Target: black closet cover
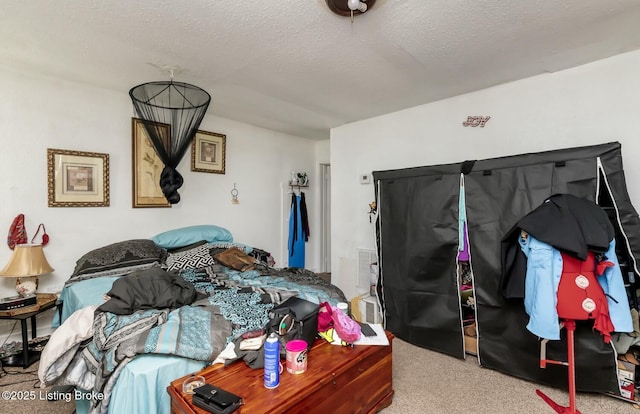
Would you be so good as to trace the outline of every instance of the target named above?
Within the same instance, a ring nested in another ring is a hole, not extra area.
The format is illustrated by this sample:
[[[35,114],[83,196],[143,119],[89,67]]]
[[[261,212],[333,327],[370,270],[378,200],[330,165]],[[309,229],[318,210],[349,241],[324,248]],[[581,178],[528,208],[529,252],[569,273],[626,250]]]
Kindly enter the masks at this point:
[[[379,206],[377,233],[380,261],[380,291],[387,329],[400,338],[413,344],[463,358],[464,352],[456,278],[456,260],[458,237],[458,202],[460,174],[464,166],[466,210],[477,311],[479,359],[482,366],[533,381],[563,388],[567,387],[567,368],[549,364],[546,369],[539,369],[540,341],[526,329],[528,318],[521,299],[505,299],[502,294],[501,239],[515,223],[553,194],[564,193],[594,201],[599,193],[610,189],[633,257],[640,258],[640,220],[629,199],[622,166],[621,144],[613,143],[449,164],[373,172]],[[576,332],[576,381],[578,391],[619,393],[613,349],[586,325],[580,323]],[[566,343],[564,339],[548,342],[548,357],[566,360]],[[597,189],[598,157],[601,161],[606,177]]]

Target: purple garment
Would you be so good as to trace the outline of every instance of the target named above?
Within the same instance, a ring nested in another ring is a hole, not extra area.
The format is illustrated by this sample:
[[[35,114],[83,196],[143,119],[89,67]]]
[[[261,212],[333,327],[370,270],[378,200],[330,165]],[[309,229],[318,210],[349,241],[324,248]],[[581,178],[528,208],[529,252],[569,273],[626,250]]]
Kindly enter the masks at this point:
[[[465,221],[463,229],[463,244],[462,249],[459,250],[458,259],[458,261],[469,261],[469,248],[468,243],[467,226]]]

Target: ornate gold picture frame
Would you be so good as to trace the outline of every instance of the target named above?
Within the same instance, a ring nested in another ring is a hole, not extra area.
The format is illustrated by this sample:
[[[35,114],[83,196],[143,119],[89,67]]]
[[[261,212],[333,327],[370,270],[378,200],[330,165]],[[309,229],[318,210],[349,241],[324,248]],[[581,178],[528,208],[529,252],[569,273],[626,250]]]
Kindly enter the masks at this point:
[[[225,174],[226,142],[226,135],[198,130],[192,142],[191,161],[191,171],[198,172]]]
[[[47,149],[48,183],[48,207],[102,207],[109,206],[109,155],[105,153],[83,152],[79,151],[55,149]]]

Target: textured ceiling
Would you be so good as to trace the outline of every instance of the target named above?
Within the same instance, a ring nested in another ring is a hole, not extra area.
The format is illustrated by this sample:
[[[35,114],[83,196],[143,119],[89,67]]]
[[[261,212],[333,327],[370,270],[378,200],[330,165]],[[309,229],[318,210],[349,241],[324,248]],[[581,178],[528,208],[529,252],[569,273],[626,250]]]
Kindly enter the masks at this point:
[[[332,13],[323,0],[145,0],[3,0],[0,10],[0,64],[118,90],[125,94],[134,86],[144,82],[170,79],[166,67],[176,67],[174,79],[200,86],[212,95],[209,113],[308,138],[326,139],[332,127],[547,72],[552,72],[640,48],[640,0],[530,0],[526,1],[410,0],[378,0],[370,10],[352,20]]]

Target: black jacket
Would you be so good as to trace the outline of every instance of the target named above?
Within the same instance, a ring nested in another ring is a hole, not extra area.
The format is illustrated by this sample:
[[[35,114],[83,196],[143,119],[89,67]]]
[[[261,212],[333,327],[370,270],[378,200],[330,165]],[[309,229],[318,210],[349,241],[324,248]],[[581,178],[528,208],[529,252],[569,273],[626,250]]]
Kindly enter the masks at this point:
[[[502,276],[502,286],[504,298],[524,298],[524,281],[526,274],[526,258],[517,241],[522,229],[537,239],[582,260],[586,259],[588,251],[592,251],[597,254],[601,254],[608,250],[610,243],[615,236],[615,231],[605,211],[594,202],[568,194],[557,194],[548,198],[545,202],[522,218],[506,233],[501,242]]]
[[[194,285],[175,273],[170,273],[158,267],[134,272],[116,279],[107,295],[111,298],[98,307],[96,312],[108,312],[121,315],[131,314],[138,310],[157,309],[173,309],[190,304],[204,296],[196,291]]]

